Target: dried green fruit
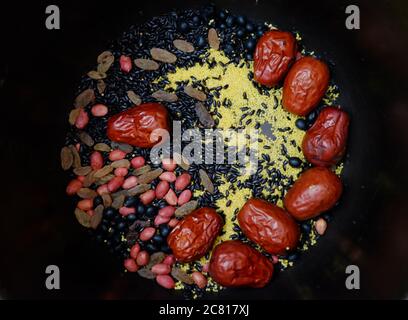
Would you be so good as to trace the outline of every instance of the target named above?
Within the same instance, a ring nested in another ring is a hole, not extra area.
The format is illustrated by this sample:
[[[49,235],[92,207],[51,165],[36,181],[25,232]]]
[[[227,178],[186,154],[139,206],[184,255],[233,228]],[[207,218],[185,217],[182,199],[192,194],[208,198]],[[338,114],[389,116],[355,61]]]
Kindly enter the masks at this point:
[[[89,166],[84,166],[86,167],[79,167],[74,169],[73,172],[78,176],[85,176],[89,174],[92,170],[93,169]]]
[[[89,104],[94,102],[95,100],[95,95],[94,90],[89,88],[80,93],[76,98],[74,103],[74,107],[77,108],[85,107]]]
[[[206,107],[200,102],[197,102],[195,105],[195,111],[200,123],[206,128],[210,128],[214,127],[215,123],[215,122],[211,115],[208,111]]]
[[[75,168],[81,167],[81,159],[79,154],[78,151],[75,146],[71,145],[67,146],[69,147],[73,156],[73,165],[71,165]]]
[[[105,152],[109,152],[111,151],[111,147],[108,145],[104,143],[98,143],[94,145],[94,150]]]
[[[77,193],[78,196],[84,199],[92,199],[96,197],[98,195],[97,192],[89,188],[81,188]]]
[[[144,166],[143,166],[139,168],[134,170],[133,173],[135,176],[139,176],[148,172],[152,170],[151,169],[150,165],[146,165]]]
[[[215,190],[214,186],[210,178],[207,173],[207,172],[202,169],[200,169],[199,172],[200,179],[203,186],[209,193],[213,194]]]
[[[126,159],[123,159],[115,161],[110,164],[113,168],[129,168],[130,166],[130,161]]]
[[[96,177],[95,179],[94,175],[96,171],[92,171],[87,175],[86,175],[84,180],[83,183],[83,187],[89,187],[96,181]]]
[[[88,77],[94,80],[98,80],[105,79],[107,76],[107,74],[102,72],[97,72],[99,71],[92,70],[87,73]]]
[[[207,98],[206,94],[203,92],[195,88],[190,85],[184,87],[184,93],[191,97],[200,101],[205,101]]]
[[[109,182],[109,181],[115,177],[115,175],[113,174],[109,174],[107,175],[106,175],[98,179],[95,179],[95,183],[99,186]]]
[[[134,91],[130,90],[128,92],[127,90],[127,95],[130,101],[136,105],[140,105],[142,102],[142,101],[139,95],[137,95]]]
[[[170,93],[163,90],[158,90],[152,94],[152,97],[159,101],[170,102],[176,102],[178,99],[177,95],[174,93]]]
[[[150,257],[149,262],[146,266],[146,268],[151,269],[151,267],[157,264],[162,262],[165,259],[166,255],[164,252],[154,252]]]
[[[75,108],[70,111],[69,118],[68,120],[71,125],[75,125],[77,119],[81,111],[81,108]]]
[[[82,142],[86,145],[90,147],[92,147],[94,145],[94,141],[92,137],[87,133],[84,131],[82,131],[78,133],[78,136],[81,141]]]
[[[112,149],[119,149],[127,153],[129,153],[133,152],[133,147],[130,145],[129,144],[116,142],[112,142],[111,145]]]
[[[145,59],[141,58],[139,59],[135,59],[134,62],[137,67],[143,70],[153,71],[159,69],[159,65],[156,61],[149,59]]]
[[[180,268],[174,266],[171,271],[171,275],[177,280],[190,285],[194,284],[192,277]]]
[[[176,209],[175,213],[174,214],[176,218],[181,218],[189,214],[194,211],[197,207],[198,206],[198,202],[195,200],[191,200],[180,207]]]
[[[99,205],[95,208],[94,213],[94,215],[92,215],[90,223],[90,227],[94,229],[98,229],[97,228],[101,222],[103,217],[103,212],[104,208],[103,205]]]
[[[70,148],[68,147],[63,147],[61,150],[60,156],[61,160],[61,166],[63,170],[67,170],[70,169],[73,164],[73,156]]]
[[[174,46],[179,50],[185,52],[190,53],[194,52],[194,47],[191,43],[184,40],[178,39],[177,39],[173,41]]]
[[[138,178],[138,182],[141,184],[148,184],[150,183],[157,178],[158,178],[163,171],[163,169],[159,168],[154,170],[153,170],[139,176]]]
[[[128,190],[126,190],[128,196],[135,196],[143,193],[149,190],[150,190],[151,187],[150,184],[140,184]]]
[[[218,36],[217,32],[214,28],[210,28],[208,34],[208,40],[209,44],[212,49],[219,50],[220,44],[220,40]]]
[[[97,59],[98,65],[97,71],[101,73],[106,73],[110,68],[114,61],[114,57],[112,53],[109,51],[105,51],[99,55]]]
[[[99,179],[107,175],[112,172],[114,168],[110,165],[105,165],[105,166],[95,172],[94,177],[97,179]]]
[[[106,89],[106,83],[102,79],[97,81],[97,89],[99,94],[102,95],[103,95]]]
[[[120,195],[114,198],[111,206],[116,209],[118,209],[122,207],[125,199],[125,196],[124,195]]]
[[[101,195],[103,202],[103,204],[105,208],[110,207],[112,204],[112,198],[109,193],[104,193]]]
[[[150,51],[150,53],[153,59],[161,62],[168,63],[174,63],[177,61],[177,57],[175,55],[168,51],[164,49],[158,48],[152,48]]]
[[[84,211],[78,208],[76,208],[74,213],[79,223],[83,226],[87,228],[89,228],[91,225],[91,217]]]
[[[145,267],[141,268],[136,272],[140,275],[138,276],[140,276],[147,279],[155,279],[156,276],[152,271]]]

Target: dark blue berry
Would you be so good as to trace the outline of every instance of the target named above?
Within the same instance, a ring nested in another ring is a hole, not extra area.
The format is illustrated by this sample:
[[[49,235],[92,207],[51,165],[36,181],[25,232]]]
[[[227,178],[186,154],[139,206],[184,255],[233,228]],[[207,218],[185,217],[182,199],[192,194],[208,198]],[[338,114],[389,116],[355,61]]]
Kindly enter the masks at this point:
[[[223,30],[226,29],[226,25],[223,23],[219,25],[219,28]]]
[[[136,210],[138,215],[143,215],[145,212],[145,206],[141,203],[139,203]]]
[[[246,24],[246,30],[249,32],[254,32],[255,28],[253,23],[249,22]]]
[[[116,213],[115,209],[114,209],[110,207],[109,207],[105,209],[104,213],[104,217],[107,217],[105,218],[110,219],[114,217]]]
[[[145,213],[145,215],[149,217],[153,217],[156,213],[156,209],[155,207],[150,205],[150,206],[147,207]]]
[[[94,198],[93,203],[94,207],[96,207],[102,204],[103,204],[103,200],[101,196],[98,196]]]
[[[159,229],[160,233],[163,237],[167,237],[170,232],[170,227],[166,224],[161,224],[160,226],[159,224]]]
[[[133,223],[136,219],[137,218],[135,214],[129,214],[126,218],[126,219],[129,223]]]
[[[160,245],[164,242],[164,238],[160,235],[157,234],[152,237],[152,241],[156,244]]]
[[[146,249],[149,253],[153,253],[158,251],[158,247],[151,243],[149,243],[146,245]]]
[[[219,11],[218,15],[219,19],[224,20],[225,20],[228,14],[226,10],[223,10]]]
[[[234,48],[229,44],[227,44],[224,48],[224,52],[228,54],[232,53],[234,50]]]
[[[239,38],[243,38],[244,37],[246,33],[245,29],[241,28],[237,30],[236,34]]]
[[[289,163],[292,167],[297,168],[299,168],[300,167],[302,163],[301,159],[300,159],[297,157],[290,157],[289,159]]]
[[[167,244],[163,244],[160,248],[160,252],[161,251],[165,253],[169,253],[168,254],[172,253],[172,252],[170,248]]]
[[[125,207],[135,207],[138,203],[139,202],[137,197],[129,197],[125,199],[124,204]]]
[[[307,130],[307,124],[306,120],[305,120],[301,118],[300,118],[295,121],[295,123],[296,127],[301,130]]]
[[[309,125],[312,125],[315,121],[317,117],[317,112],[315,111],[313,111],[309,113],[307,117],[307,121]]]
[[[197,39],[197,47],[201,47],[200,48],[205,46],[207,43],[206,39],[204,38],[206,37],[200,36]]]
[[[187,22],[183,21],[179,23],[178,26],[178,30],[181,32],[187,32],[189,30],[189,26],[188,26]]]
[[[253,38],[248,38],[245,42],[245,47],[247,50],[252,52],[255,48],[256,44],[256,40]]]
[[[246,53],[245,58],[247,61],[252,61],[253,59],[253,54],[251,53]]]
[[[245,16],[241,15],[240,15],[238,16],[237,16],[236,20],[239,25],[244,26],[246,22],[246,20]]]
[[[198,25],[200,22],[200,17],[198,16],[193,16],[192,19],[192,21],[194,25]]]
[[[233,16],[228,16],[225,21],[225,22],[228,27],[232,27],[234,24],[235,20]]]

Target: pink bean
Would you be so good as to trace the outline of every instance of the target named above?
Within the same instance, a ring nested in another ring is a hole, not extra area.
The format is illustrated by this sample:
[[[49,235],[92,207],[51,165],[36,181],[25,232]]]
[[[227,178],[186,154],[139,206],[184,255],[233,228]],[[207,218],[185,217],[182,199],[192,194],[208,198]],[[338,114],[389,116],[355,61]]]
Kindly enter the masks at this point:
[[[81,181],[78,179],[72,179],[68,184],[66,188],[66,193],[69,195],[74,195],[81,189],[83,185]]]
[[[148,264],[150,259],[150,257],[147,251],[140,251],[137,256],[136,261],[136,262],[139,266],[143,266]]]
[[[174,228],[179,222],[179,220],[175,218],[171,219],[168,223],[169,227]]]
[[[167,289],[172,289],[175,287],[175,283],[173,279],[168,275],[158,275],[156,278],[157,283],[161,286]]]
[[[179,195],[178,200],[178,205],[181,206],[186,203],[189,202],[192,196],[192,192],[188,189],[186,189]]]
[[[91,210],[93,207],[93,200],[91,199],[84,199],[79,201],[78,202],[77,207],[82,210],[85,211]]]
[[[131,164],[133,168],[137,169],[145,165],[145,159],[141,156],[137,156],[139,157],[136,157],[131,160]]]
[[[170,172],[166,171],[168,172],[163,172],[159,177],[160,180],[169,182],[170,183],[175,182],[176,180],[176,175],[172,172]]]
[[[123,55],[120,58],[120,67],[123,72],[127,73],[131,71],[132,67],[132,63],[131,58]]]
[[[169,205],[175,206],[177,203],[177,196],[175,192],[171,189],[169,189],[169,190],[165,196],[164,198]]]
[[[85,112],[81,107],[81,109],[77,118],[75,122],[75,126],[79,129],[84,129],[88,123],[89,121],[89,117],[87,112]]]
[[[112,151],[111,151],[109,155],[109,160],[114,161],[121,160],[125,158],[127,153],[119,149],[117,149]]]
[[[134,259],[136,259],[138,255],[138,254],[140,251],[140,245],[137,243],[131,247],[130,253],[130,257]]]
[[[77,176],[77,180],[78,180],[83,183],[85,179],[85,176]]]
[[[108,184],[104,184],[100,186],[97,189],[97,191],[98,195],[107,194],[109,193]]]
[[[166,181],[160,181],[156,187],[155,192],[156,198],[158,199],[162,199],[167,193],[170,187],[169,183]]]
[[[143,204],[146,205],[151,203],[155,198],[155,191],[153,190],[149,190],[140,195],[140,199]]]
[[[203,274],[197,271],[195,272],[193,272],[192,275],[191,274],[193,280],[199,288],[203,289],[207,284],[207,280]]]
[[[207,273],[209,270],[209,263],[208,262],[204,264],[202,268],[202,272],[203,272]]]
[[[151,239],[154,235],[156,231],[156,229],[152,227],[148,227],[144,229],[143,230],[140,234],[139,238],[143,241],[147,241]]]
[[[161,262],[164,264],[170,265],[170,266],[174,264],[175,263],[175,259],[173,255],[169,255],[167,256],[166,256],[164,260]]]
[[[170,218],[171,217],[165,217],[157,215],[154,220],[154,224],[157,226],[161,224],[163,224],[169,222]]]
[[[119,213],[123,216],[126,216],[130,214],[134,214],[136,211],[137,210],[133,207],[122,207],[119,209]]]
[[[123,183],[122,188],[128,190],[126,189],[130,189],[136,186],[138,182],[137,177],[135,176],[130,176],[130,177],[126,179]]]
[[[118,190],[122,185],[124,181],[124,177],[116,176],[109,181],[107,185],[109,193],[110,192],[114,192]]]
[[[177,177],[175,184],[175,188],[178,192],[179,191],[183,190],[190,184],[191,178],[190,174],[186,173],[184,173]]]
[[[159,264],[154,265],[151,270],[151,271],[157,275],[162,275],[169,274],[171,270],[171,266],[163,263],[159,263]]]
[[[124,262],[124,267],[130,272],[136,272],[138,270],[138,266],[135,261],[134,259],[128,258],[130,259],[125,259]]]
[[[101,169],[103,167],[104,161],[102,156],[100,152],[96,151],[95,151],[91,154],[90,159],[90,161],[92,169],[95,170]]]
[[[163,169],[167,170],[168,171],[174,171],[176,169],[177,165],[175,161],[173,159],[165,158],[166,159],[162,159],[162,165]]]
[[[167,206],[162,208],[158,211],[158,215],[164,217],[168,218],[172,217],[176,209],[175,207],[171,206]]]
[[[102,104],[95,104],[91,109],[91,113],[96,117],[101,117],[105,116],[108,112],[108,107]]]
[[[116,168],[114,171],[115,176],[120,176],[125,177],[128,173],[128,169],[123,167],[119,168]]]

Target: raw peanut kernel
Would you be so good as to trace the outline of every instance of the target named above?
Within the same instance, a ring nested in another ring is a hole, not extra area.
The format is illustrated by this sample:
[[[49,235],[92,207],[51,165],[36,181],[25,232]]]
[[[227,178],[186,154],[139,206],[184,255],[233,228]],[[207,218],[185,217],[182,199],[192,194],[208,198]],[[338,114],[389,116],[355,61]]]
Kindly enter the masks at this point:
[[[93,106],[91,110],[92,115],[96,117],[101,117],[105,116],[108,112],[108,108],[105,105],[101,104],[97,104]]]
[[[119,149],[117,149],[112,151],[111,151],[109,155],[109,160],[114,161],[121,160],[125,158],[126,154],[127,153]]]
[[[156,196],[157,199],[161,199],[166,195],[169,190],[170,186],[168,182],[166,181],[160,181],[155,190]]]
[[[190,184],[191,178],[190,174],[186,173],[184,173],[178,177],[177,178],[176,183],[175,181],[175,186],[176,190],[180,191],[183,190]]]
[[[102,168],[104,163],[103,158],[100,152],[96,151],[95,151],[91,154],[90,158],[91,166],[93,170],[97,170]]]

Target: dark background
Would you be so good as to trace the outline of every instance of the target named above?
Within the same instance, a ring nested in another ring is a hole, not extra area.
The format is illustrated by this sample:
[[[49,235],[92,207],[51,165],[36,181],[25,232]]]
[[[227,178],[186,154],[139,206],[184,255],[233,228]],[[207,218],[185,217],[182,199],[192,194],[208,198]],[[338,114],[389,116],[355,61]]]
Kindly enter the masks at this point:
[[[130,26],[175,7],[194,7],[207,1],[133,1],[131,5],[123,2],[54,1],[34,4],[15,3],[3,8],[1,13],[0,94],[1,199],[0,214],[0,296],[4,298],[133,298],[146,299],[179,298],[150,281],[139,278],[135,275],[121,276],[118,264],[109,254],[92,242],[73,217],[73,204],[64,193],[67,178],[60,168],[59,153],[68,124],[67,119],[78,81],[95,63],[96,56],[104,50],[109,40],[115,39]],[[352,126],[344,176],[345,194],[325,237],[292,268],[281,274],[266,288],[255,290],[247,289],[227,290],[212,298],[289,299],[399,299],[408,297],[408,251],[407,158],[408,130],[407,67],[408,5],[401,1],[260,1],[216,1],[219,5],[258,20],[269,20],[282,29],[301,31],[307,48],[321,52],[336,64],[333,76],[341,89],[341,104],[352,116]],[[61,268],[61,291],[48,291],[45,287],[45,267],[52,263]],[[350,31],[345,28],[345,6],[356,3],[361,9],[361,30]],[[361,290],[348,291],[345,287],[345,267],[350,264],[359,265],[361,272]],[[45,7],[50,4],[57,4],[61,11],[61,30],[46,30],[45,25]]]

